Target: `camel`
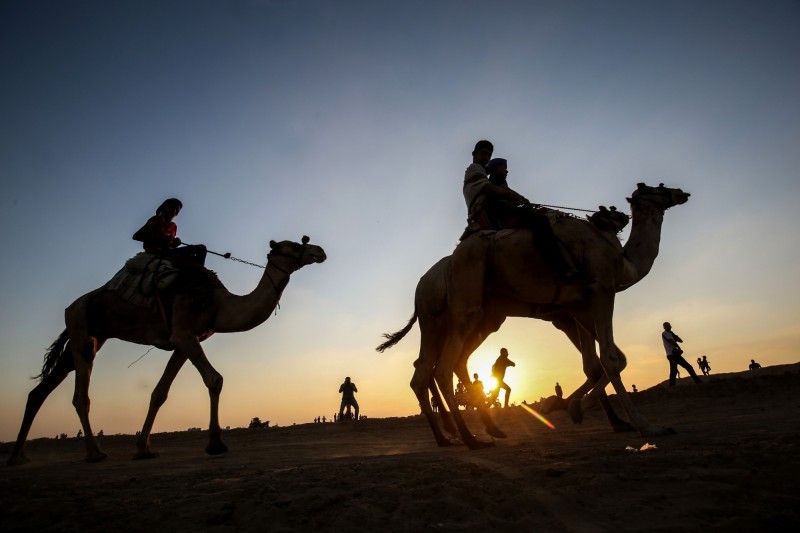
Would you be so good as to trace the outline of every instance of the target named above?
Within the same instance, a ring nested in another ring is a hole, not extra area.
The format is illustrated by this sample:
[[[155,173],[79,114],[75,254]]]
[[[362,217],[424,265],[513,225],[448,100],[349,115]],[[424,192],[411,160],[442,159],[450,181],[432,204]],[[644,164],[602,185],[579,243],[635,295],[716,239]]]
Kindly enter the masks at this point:
[[[657,256],[664,213],[668,208],[687,202],[689,194],[680,190],[639,184],[629,200],[632,208],[633,224],[629,240],[624,248],[612,233],[575,219],[561,219],[552,229],[570,251],[581,271],[587,273],[592,281],[586,285],[560,286],[550,282],[542,260],[535,251],[535,237],[528,231],[518,230],[503,237],[485,238],[473,236],[462,242],[452,255],[441,260],[420,279],[415,298],[415,311],[405,328],[393,334],[377,350],[382,351],[400,341],[419,317],[421,334],[420,352],[411,385],[430,424],[438,445],[448,445],[453,442],[443,435],[430,408],[427,389],[438,395],[434,381],[443,394],[452,414],[443,414],[444,427],[452,432],[454,423],[463,442],[473,449],[492,443],[482,442],[469,432],[451,398],[453,371],[466,383],[468,356],[510,316],[539,318],[552,321],[581,350],[587,382],[569,398],[577,398],[593,387],[592,395],[570,405],[570,414],[577,423],[582,419],[582,408],[597,400],[606,407],[604,388],[609,382],[613,384],[634,428],[645,436],[672,433],[671,429],[651,425],[634,407],[619,377],[627,359],[613,342],[612,318],[615,293],[627,289],[648,274]],[[504,437],[483,408],[481,418],[491,436]],[[624,431],[629,424],[617,418],[608,405],[606,412],[615,430]],[[595,350],[595,339],[601,345],[599,362]]]
[[[265,322],[276,307],[292,273],[307,265],[326,261],[326,254],[321,247],[309,244],[309,237],[303,236],[302,244],[289,241],[271,242],[264,273],[256,288],[248,295],[233,295],[218,282],[209,292],[206,305],[201,308],[197,304],[197,291],[175,294],[170,320],[147,308],[131,304],[115,292],[100,288],[81,296],[65,310],[66,328],[47,351],[39,383],[29,394],[20,430],[7,465],[25,464],[24,445],[35,416],[48,395],[74,370],[76,375],[73,402],[82,425],[87,453],[86,462],[99,462],[107,457],[95,439],[89,419],[89,384],[94,358],[107,339],[114,338],[173,351],[163,374],[152,393],[149,408],[136,445],[135,459],[155,458],[159,454],[150,450],[150,435],[158,410],[166,401],[171,384],[188,358],[196,367],[209,391],[210,401],[209,439],[206,451],[210,456],[224,453],[228,450],[221,438],[218,410],[223,378],[211,365],[199,344],[214,333],[227,333],[247,331]]]

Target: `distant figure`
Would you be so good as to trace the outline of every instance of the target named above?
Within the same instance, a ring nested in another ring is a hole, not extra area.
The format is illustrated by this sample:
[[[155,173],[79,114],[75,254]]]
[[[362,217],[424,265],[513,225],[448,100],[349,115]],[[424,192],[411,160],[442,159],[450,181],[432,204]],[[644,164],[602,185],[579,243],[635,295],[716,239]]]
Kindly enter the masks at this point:
[[[76,438],[81,438],[83,435],[82,429],[81,431],[80,428],[76,435]]]
[[[437,413],[440,411],[440,407],[439,396],[435,394],[431,396],[431,404],[433,411],[433,412]]]
[[[474,373],[473,376],[474,380],[472,384],[473,386],[473,392],[475,396],[475,402],[486,402],[486,393],[485,388],[483,382],[479,378],[478,373]]]
[[[463,382],[459,380],[455,389],[455,394],[462,394],[466,393],[466,387]]]
[[[176,198],[169,198],[162,203],[156,211],[156,215],[152,217],[133,235],[133,239],[142,242],[144,251],[156,255],[168,258],[181,258],[188,259],[203,266],[207,251],[204,245],[187,245],[182,248],[178,248],[182,243],[181,239],[177,237],[177,227],[173,220],[178,214],[183,206],[182,202]]]
[[[509,354],[507,348],[501,348],[500,355],[492,366],[492,376],[496,379],[497,383],[491,394],[487,403],[491,406],[498,397],[501,388],[505,390],[505,396],[504,407],[508,408],[508,405],[511,389],[504,381],[506,370],[509,366],[515,366],[515,363],[508,358]]]
[[[563,397],[563,391],[559,383],[557,382],[555,386],[555,391],[557,398],[562,399]]]
[[[670,322],[663,322],[662,341],[670,364],[669,385],[674,386],[676,377],[678,373],[678,366],[685,368],[692,378],[698,384],[702,382],[696,374],[693,368],[682,355],[683,351],[678,344],[684,341],[678,335],[673,332]]]
[[[346,377],[344,382],[340,385],[339,392],[343,394],[338,415],[338,420],[341,422],[345,407],[353,407],[355,411],[355,419],[358,419],[359,409],[358,401],[357,403],[354,393],[358,392],[356,385],[352,382],[350,377]]]
[[[710,374],[710,366],[706,358],[706,356],[701,357],[703,358],[698,358],[697,361],[698,366],[704,375],[706,376]]]
[[[634,385],[633,383],[632,388],[633,393],[637,393],[638,392],[637,388],[635,384]]]
[[[753,370],[760,369],[761,367],[761,365],[753,360],[754,359],[751,359],[751,363],[749,366],[749,370]]]

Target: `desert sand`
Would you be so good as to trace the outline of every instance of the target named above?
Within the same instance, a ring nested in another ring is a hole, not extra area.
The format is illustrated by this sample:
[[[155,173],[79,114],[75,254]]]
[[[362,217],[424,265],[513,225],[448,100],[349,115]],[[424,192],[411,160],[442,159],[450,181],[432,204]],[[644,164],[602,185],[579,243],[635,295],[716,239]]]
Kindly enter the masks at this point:
[[[661,384],[633,395],[634,401],[653,422],[674,428],[678,434],[646,439],[635,433],[613,433],[600,410],[589,411],[582,425],[574,425],[563,410],[548,415],[556,428],[551,430],[518,406],[492,412],[509,437],[490,448],[472,451],[462,447],[437,448],[426,421],[420,416],[259,429],[239,429],[223,432],[229,453],[213,457],[204,454],[205,432],[160,433],[152,436],[152,445],[162,456],[155,460],[132,461],[135,436],[104,436],[100,443],[110,457],[102,463],[85,464],[82,440],[37,439],[27,444],[28,464],[0,469],[0,531],[382,531],[654,531],[782,531],[800,524],[800,364],[769,367],[756,371],[710,376],[702,386],[682,381],[671,389]],[[0,445],[0,459],[7,459],[12,443]],[[468,413],[473,430],[480,434],[480,424]]]

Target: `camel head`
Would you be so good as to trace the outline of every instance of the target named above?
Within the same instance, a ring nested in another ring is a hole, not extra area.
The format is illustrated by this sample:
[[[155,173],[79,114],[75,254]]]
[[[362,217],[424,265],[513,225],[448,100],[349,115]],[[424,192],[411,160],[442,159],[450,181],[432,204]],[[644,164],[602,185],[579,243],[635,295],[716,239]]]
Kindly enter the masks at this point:
[[[681,205],[688,201],[690,194],[678,188],[668,188],[662,183],[657,187],[650,187],[643,183],[637,183],[637,190],[626,200],[633,206],[640,202],[646,202],[659,208],[665,210],[676,205]]]
[[[327,257],[324,251],[321,247],[309,244],[310,240],[308,236],[303,236],[300,244],[289,240],[277,242],[273,240],[270,241],[270,251],[267,256],[268,262],[271,260],[281,258],[283,263],[293,270],[297,270],[307,265],[315,263],[321,263],[325,261]]]

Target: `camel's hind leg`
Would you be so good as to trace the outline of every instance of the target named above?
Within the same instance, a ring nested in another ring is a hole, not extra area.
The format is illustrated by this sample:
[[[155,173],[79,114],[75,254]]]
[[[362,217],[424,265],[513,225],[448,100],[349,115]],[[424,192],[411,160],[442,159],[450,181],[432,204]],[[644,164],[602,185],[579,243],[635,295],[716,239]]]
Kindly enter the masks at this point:
[[[506,318],[502,316],[491,317],[486,315],[480,328],[472,335],[468,339],[465,343],[458,361],[455,366],[454,372],[463,383],[471,383],[470,376],[467,364],[469,358],[488,336],[498,330]],[[492,418],[486,405],[486,401],[483,396],[483,392],[472,387],[471,394],[472,402],[475,406],[478,412],[480,418],[488,434],[497,438],[506,438],[507,435],[497,426]]]
[[[170,358],[163,374],[151,395],[151,399],[146,418],[142,429],[137,440],[136,446],[137,450],[133,459],[145,459],[156,458],[159,454],[150,450],[150,436],[154,422],[159,409],[164,404],[167,399],[169,390],[175,378],[187,359],[182,353],[176,350]]]
[[[428,422],[438,446],[450,446],[456,443],[453,440],[444,435],[439,425],[437,416],[433,411],[428,395],[429,388],[437,394],[433,377],[433,365],[431,360],[424,355],[424,351],[421,350],[419,358],[414,362],[415,370],[410,385],[418,400],[420,407]],[[439,397],[440,403],[440,409],[444,411],[444,404]]]
[[[458,431],[453,418],[446,406],[441,394],[432,375],[431,376],[429,387],[432,396],[440,407],[439,413],[443,428],[446,431],[452,435],[457,435]]]
[[[42,379],[40,383],[29,393],[23,418],[19,433],[10,457],[7,461],[7,465],[12,466],[29,462],[24,453],[24,445],[35,417],[44,402],[51,392],[57,388],[74,368],[73,361],[69,353],[64,356],[60,357],[52,371]]]
[[[108,455],[100,449],[94,436],[89,419],[90,401],[88,392],[94,360],[96,353],[102,346],[102,341],[89,337],[83,338],[82,342],[71,342],[82,337],[73,335],[70,331],[71,347],[75,369],[75,389],[73,399],[73,404],[76,410],[82,426],[87,453],[85,461],[90,462],[98,462],[104,460]]]

